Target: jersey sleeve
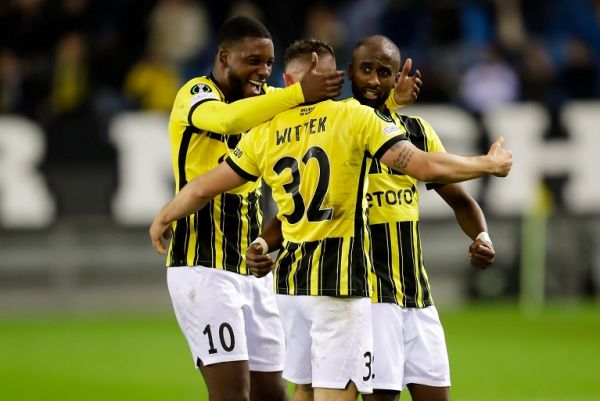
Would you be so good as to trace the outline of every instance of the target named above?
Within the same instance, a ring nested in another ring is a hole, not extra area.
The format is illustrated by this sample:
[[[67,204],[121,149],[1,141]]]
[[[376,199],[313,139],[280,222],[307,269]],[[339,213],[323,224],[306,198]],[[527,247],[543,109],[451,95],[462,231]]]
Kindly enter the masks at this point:
[[[225,161],[238,175],[247,180],[252,181],[256,181],[261,175],[255,150],[256,140],[261,138],[260,132],[263,127],[259,126],[254,128],[244,135],[242,137],[235,149],[229,152],[229,157]]]
[[[378,159],[391,147],[397,142],[408,139],[404,130],[395,125],[391,117],[385,115],[377,110],[360,104],[352,114],[356,120],[358,117],[358,124],[360,132],[363,136],[362,138],[365,148],[373,157]]]
[[[194,127],[201,130],[222,134],[239,134],[246,131],[259,124],[269,120],[279,113],[296,106],[304,102],[304,97],[299,82],[282,90],[268,90],[266,94],[243,99],[230,103],[225,103],[217,87],[208,81],[195,84],[187,83],[178,93],[173,110],[172,115],[180,124]]]

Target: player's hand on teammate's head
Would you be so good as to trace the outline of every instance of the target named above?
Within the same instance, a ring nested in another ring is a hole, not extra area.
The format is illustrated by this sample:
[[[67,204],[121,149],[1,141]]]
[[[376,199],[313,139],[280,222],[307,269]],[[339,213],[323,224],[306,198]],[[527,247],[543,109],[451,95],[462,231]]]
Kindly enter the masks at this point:
[[[324,100],[331,99],[341,95],[344,71],[336,70],[338,71],[324,72],[322,73],[317,70],[317,65],[319,60],[317,54],[313,52],[311,65],[308,71],[300,81],[304,97],[306,103],[313,103]]]
[[[500,177],[504,177],[508,175],[511,169],[513,161],[512,160],[512,151],[501,148],[504,141],[504,137],[498,137],[495,142],[491,145],[490,149],[487,155],[493,159],[495,167],[493,175]]]
[[[166,255],[166,251],[165,242],[171,238],[172,231],[171,230],[171,224],[165,224],[159,222],[155,219],[149,230],[150,239],[154,248],[158,253],[162,255]]]
[[[263,255],[263,250],[260,244],[255,243],[248,247],[246,254],[246,264],[251,274],[259,278],[264,276],[271,272],[275,266],[275,260],[269,255]]]
[[[472,266],[478,269],[484,269],[490,266],[494,262],[495,252],[492,244],[486,241],[480,239],[476,239],[469,247],[469,254],[470,262]]]
[[[421,90],[422,83],[420,70],[417,69],[414,75],[409,76],[412,66],[412,59],[407,58],[401,71],[397,73],[394,89],[394,95],[396,103],[401,106],[405,106],[415,102]]]

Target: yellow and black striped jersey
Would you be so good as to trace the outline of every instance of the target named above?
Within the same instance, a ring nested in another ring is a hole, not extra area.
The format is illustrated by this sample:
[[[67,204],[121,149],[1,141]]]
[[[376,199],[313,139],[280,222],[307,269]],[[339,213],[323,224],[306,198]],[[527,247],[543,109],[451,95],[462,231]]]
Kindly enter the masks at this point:
[[[270,95],[241,100],[227,106],[227,100],[212,76],[202,76],[189,81],[178,92],[169,120],[169,134],[174,175],[177,193],[189,181],[217,166],[237,144],[243,131],[269,119],[279,112],[290,108],[304,101],[300,86],[277,91],[276,97]],[[245,263],[245,252],[248,245],[259,233],[262,223],[262,212],[260,206],[261,191],[259,183],[250,182],[236,189],[217,196],[201,211],[173,223],[173,234],[167,258],[167,266],[190,266],[203,265],[248,275]],[[233,129],[240,129],[234,134],[223,134]],[[276,90],[265,86],[263,93]],[[232,121],[228,126],[224,121]]]
[[[376,278],[373,300],[379,302],[396,303],[404,307],[425,307],[433,304],[428,278],[424,267],[419,227],[419,218],[417,180],[410,176],[397,172],[382,164],[378,160],[374,160],[369,171],[369,185],[366,197],[369,207],[369,223],[372,236],[373,266]],[[427,122],[421,118],[389,113],[395,122],[406,130],[412,143],[421,150],[428,152],[446,152],[437,134]],[[436,184],[428,184],[427,188],[432,188]]]
[[[330,100],[311,105],[301,106],[279,114],[272,120],[253,129],[240,142],[227,161],[231,167],[243,177],[255,181],[260,175],[271,188],[273,197],[278,208],[278,218],[282,221],[283,249],[279,254],[275,273],[276,291],[282,295],[370,296],[371,290],[369,283],[371,264],[368,253],[370,245],[366,215],[367,206],[365,198],[366,178],[371,158],[378,159],[393,144],[406,138],[403,131],[393,124],[391,119],[370,108],[356,103],[336,102]]]

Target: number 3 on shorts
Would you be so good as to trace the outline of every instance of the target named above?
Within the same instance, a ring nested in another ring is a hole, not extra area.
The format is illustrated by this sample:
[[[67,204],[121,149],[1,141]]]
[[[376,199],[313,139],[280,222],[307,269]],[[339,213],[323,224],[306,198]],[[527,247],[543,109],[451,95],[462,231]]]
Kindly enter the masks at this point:
[[[366,376],[363,376],[363,381],[368,381],[371,377],[372,379],[372,366],[373,358],[371,352],[365,352],[364,356],[365,360],[365,367],[366,367],[368,371]]]
[[[222,323],[219,327],[219,336],[220,344],[223,350],[227,352],[231,352],[235,347],[235,339],[234,335],[233,330],[230,324],[226,323]],[[214,354],[218,352],[214,345],[212,330],[210,325],[207,325],[202,333],[208,337],[209,347],[208,354]],[[227,332],[227,335],[224,333]]]

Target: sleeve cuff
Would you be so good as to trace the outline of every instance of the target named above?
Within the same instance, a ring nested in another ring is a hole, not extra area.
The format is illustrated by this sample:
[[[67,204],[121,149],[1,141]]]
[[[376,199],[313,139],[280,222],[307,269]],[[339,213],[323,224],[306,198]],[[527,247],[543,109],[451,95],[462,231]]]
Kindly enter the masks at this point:
[[[253,175],[247,172],[237,165],[231,158],[232,157],[229,157],[225,159],[225,161],[239,176],[249,181],[256,181],[259,177]]]
[[[197,108],[198,107],[202,104],[209,101],[217,101],[218,99],[211,98],[207,98],[199,101],[192,105],[188,113],[188,122],[189,126],[191,126],[195,128],[200,129],[200,128],[195,126],[193,122],[193,114]]]
[[[380,159],[386,151],[390,148],[395,144],[399,142],[407,139],[405,135],[398,135],[394,137],[385,142],[377,151],[373,156],[376,159]]]

